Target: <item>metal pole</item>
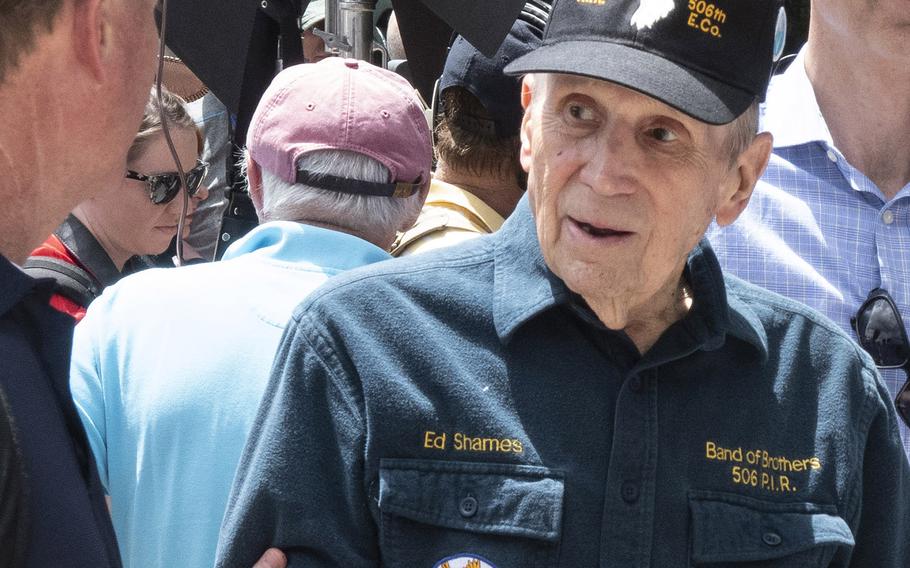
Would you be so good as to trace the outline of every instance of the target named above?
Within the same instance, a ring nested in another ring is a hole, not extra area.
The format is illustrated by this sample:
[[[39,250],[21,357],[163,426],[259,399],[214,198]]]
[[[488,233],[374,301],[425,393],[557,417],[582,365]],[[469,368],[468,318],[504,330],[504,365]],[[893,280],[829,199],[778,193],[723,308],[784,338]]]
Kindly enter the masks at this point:
[[[338,0],[338,9],[340,28],[340,35],[346,42],[352,46],[352,52],[347,55],[360,60],[370,61],[373,44],[373,11],[377,0]]]
[[[326,33],[341,37],[339,33],[340,31],[338,24],[338,0],[325,0],[325,15],[324,30]]]

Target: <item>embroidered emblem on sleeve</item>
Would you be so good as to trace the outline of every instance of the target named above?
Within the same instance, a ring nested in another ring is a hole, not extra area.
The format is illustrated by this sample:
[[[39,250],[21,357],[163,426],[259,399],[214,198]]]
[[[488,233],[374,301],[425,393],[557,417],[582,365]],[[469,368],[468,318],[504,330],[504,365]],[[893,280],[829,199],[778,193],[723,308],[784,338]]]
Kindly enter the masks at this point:
[[[497,568],[496,566],[480,556],[471,554],[459,554],[457,555],[448,557],[441,560],[435,564],[433,568]]]

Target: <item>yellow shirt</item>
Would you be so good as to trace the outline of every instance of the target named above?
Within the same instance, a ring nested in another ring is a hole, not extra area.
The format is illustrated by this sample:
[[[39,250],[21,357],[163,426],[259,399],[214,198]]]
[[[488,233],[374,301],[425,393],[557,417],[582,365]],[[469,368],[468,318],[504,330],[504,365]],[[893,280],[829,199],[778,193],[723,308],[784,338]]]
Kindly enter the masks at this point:
[[[427,199],[415,225],[399,237],[391,251],[393,256],[404,256],[450,246],[498,230],[504,222],[504,218],[479,198],[468,191],[452,184],[432,179]]]

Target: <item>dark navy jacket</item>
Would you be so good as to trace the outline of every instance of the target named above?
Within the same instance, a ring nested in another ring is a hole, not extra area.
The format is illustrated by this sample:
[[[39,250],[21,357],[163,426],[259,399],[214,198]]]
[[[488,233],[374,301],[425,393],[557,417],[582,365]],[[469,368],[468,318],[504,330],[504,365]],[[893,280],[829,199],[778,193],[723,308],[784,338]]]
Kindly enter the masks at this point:
[[[4,390],[16,427],[26,475],[29,522],[26,567],[47,568],[119,567],[121,563],[103,492],[83,429],[70,395],[68,376],[73,319],[49,307],[48,301],[53,291],[53,281],[47,280],[35,281],[0,255],[0,386]]]
[[[16,427],[8,406],[4,389],[0,385],[0,568],[18,568],[23,566],[25,550],[27,544],[28,514],[26,503],[27,494],[24,469],[21,452],[18,446]]]
[[[344,275],[307,298],[286,330],[259,416],[242,461],[223,528],[219,566],[248,567],[269,544],[284,548],[293,567],[519,568],[524,567],[661,567],[719,566],[905,568],[910,565],[910,473],[898,436],[895,411],[869,357],[832,323],[806,307],[733,278],[724,278],[706,242],[692,252],[685,272],[695,300],[686,318],[670,327],[643,357],[624,334],[607,330],[544,264],[526,199],[497,234],[439,253],[380,264]]]

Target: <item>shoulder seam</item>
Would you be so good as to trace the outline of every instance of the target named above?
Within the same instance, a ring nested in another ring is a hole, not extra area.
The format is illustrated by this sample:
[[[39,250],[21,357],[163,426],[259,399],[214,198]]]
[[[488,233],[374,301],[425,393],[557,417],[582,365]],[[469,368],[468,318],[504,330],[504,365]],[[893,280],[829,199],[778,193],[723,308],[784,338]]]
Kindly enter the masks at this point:
[[[447,268],[464,268],[492,263],[495,259],[490,255],[477,253],[467,257],[453,259],[449,258],[413,268],[403,269],[398,269],[398,265],[408,260],[396,260],[390,263],[396,265],[394,270],[386,268],[380,272],[373,272],[339,283],[331,284],[327,287],[323,286],[313,292],[304,300],[302,305],[309,305],[325,296],[359,283],[379,278],[424,273]],[[292,318],[298,318],[306,311],[298,309]]]

